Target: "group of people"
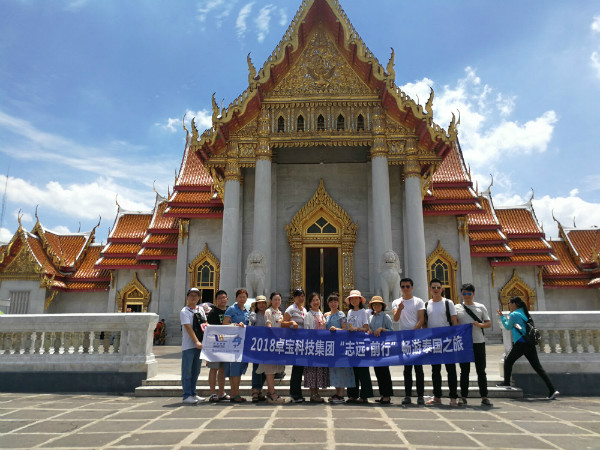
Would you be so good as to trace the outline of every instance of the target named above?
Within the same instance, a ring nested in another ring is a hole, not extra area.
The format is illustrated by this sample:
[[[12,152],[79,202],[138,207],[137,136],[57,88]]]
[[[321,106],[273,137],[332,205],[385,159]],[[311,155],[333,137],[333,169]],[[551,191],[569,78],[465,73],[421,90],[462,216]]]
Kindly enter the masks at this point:
[[[200,291],[194,287],[187,292],[187,305],[181,310],[180,317],[183,329],[182,348],[182,371],[183,403],[194,404],[205,399],[196,394],[196,384],[201,368],[200,352],[203,344],[194,331],[194,313],[199,313],[206,323],[213,325],[259,326],[357,332],[369,333],[377,337],[392,330],[408,330],[472,324],[474,360],[482,406],[492,406],[488,396],[484,329],[492,327],[486,306],[474,301],[475,289],[469,282],[461,287],[462,302],[457,305],[442,296],[442,282],[433,278],[429,285],[431,297],[427,302],[413,295],[414,280],[405,277],[400,282],[401,297],[393,301],[391,318],[385,311],[387,305],[380,296],[373,296],[365,310],[366,300],[358,290],[352,290],[345,301],[349,308],[347,315],[340,309],[340,297],[336,292],[327,297],[328,312],[323,313],[323,304],[319,293],[312,293],[307,297],[303,289],[297,288],[293,293],[293,302],[283,313],[281,309],[282,295],[274,291],[268,299],[260,294],[247,310],[248,292],[244,289],[237,290],[234,304],[227,307],[228,295],[223,289],[216,293],[213,307],[205,315],[204,308],[197,308],[200,298]],[[294,365],[291,370],[289,394],[291,403],[304,403],[302,385],[310,390],[310,403],[325,403],[318,390],[333,386],[336,393],[329,398],[331,404],[349,403],[366,404],[374,396],[369,367],[307,367]],[[509,387],[513,364],[519,357],[524,355],[549,388],[549,400],[559,395],[539,361],[535,346],[525,340],[520,328],[524,330],[530,317],[525,304],[518,296],[510,300],[510,314],[506,317],[498,310],[503,326],[512,330],[514,345],[504,363],[504,381],[497,386]],[[240,382],[248,367],[248,363],[207,362],[209,373],[210,402],[224,402],[242,403],[247,401],[240,393]],[[421,365],[404,365],[404,392],[403,405],[412,404],[413,370],[415,374],[417,404],[433,406],[442,404],[442,385],[441,364],[431,365],[433,396],[426,401],[424,395],[424,371]],[[281,377],[285,369],[282,365],[254,363],[252,369],[252,402],[284,403],[284,399],[275,391],[275,379]],[[458,378],[455,364],[445,364],[449,394],[450,406],[466,405],[469,391],[470,362],[460,363],[460,397],[458,391]],[[389,366],[374,367],[379,390],[378,404],[390,404],[394,394]],[[230,379],[230,394],[225,393],[225,379]]]

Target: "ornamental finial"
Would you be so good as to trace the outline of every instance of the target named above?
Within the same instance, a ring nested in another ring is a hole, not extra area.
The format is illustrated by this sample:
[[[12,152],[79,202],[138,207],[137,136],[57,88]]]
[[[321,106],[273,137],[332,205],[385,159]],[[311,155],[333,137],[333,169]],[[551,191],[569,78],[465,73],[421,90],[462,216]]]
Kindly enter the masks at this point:
[[[248,82],[250,86],[254,83],[257,73],[250,56],[249,52],[247,56],[248,72],[249,70],[248,77]]]
[[[428,115],[432,120],[433,118],[433,111],[432,107],[434,98],[434,91],[432,87],[430,85],[430,95],[428,100],[425,106],[425,110]]]
[[[187,129],[185,124],[185,120],[187,113],[187,111],[184,115],[182,120],[183,124],[183,128],[186,132],[186,138],[189,133],[188,129]]]
[[[395,81],[395,72],[394,65],[395,53],[393,48],[391,48],[391,53],[390,58],[387,65],[386,70],[389,79],[393,82]]]
[[[220,109],[215,99],[215,97],[216,93],[213,93],[212,98],[212,119],[213,123],[216,122],[217,119],[220,113]]]
[[[490,174],[491,180],[491,182],[487,189],[487,192],[490,196],[491,194],[491,188],[493,185],[494,180],[493,178],[493,174]]]

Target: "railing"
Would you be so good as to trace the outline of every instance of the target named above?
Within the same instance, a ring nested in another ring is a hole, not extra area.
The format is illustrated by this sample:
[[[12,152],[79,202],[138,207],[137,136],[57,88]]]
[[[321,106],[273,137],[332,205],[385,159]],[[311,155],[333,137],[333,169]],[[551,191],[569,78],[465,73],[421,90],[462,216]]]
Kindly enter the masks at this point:
[[[152,352],[153,334],[158,318],[157,314],[145,313],[118,314],[49,314],[27,315],[0,315],[0,387],[6,387],[1,379],[12,376],[11,386],[18,386],[20,374],[41,372],[59,377],[57,383],[61,385],[60,376],[86,375],[91,378],[94,374],[112,374],[107,379],[116,374],[123,374],[122,379],[132,380],[154,376],[157,372],[157,363]],[[116,385],[125,385],[119,381]]]
[[[559,390],[564,394],[579,395],[600,395],[600,383],[597,382],[600,377],[600,311],[580,311],[576,312],[551,311],[547,312],[530,312],[536,327],[540,330],[542,339],[538,347],[538,356],[541,364]],[[527,360],[523,357],[518,360],[513,367],[513,380],[527,391],[543,393],[545,387],[537,377]],[[510,351],[512,344],[511,330],[506,330],[502,327],[503,342],[506,354]],[[503,373],[503,358],[500,362],[500,373]]]

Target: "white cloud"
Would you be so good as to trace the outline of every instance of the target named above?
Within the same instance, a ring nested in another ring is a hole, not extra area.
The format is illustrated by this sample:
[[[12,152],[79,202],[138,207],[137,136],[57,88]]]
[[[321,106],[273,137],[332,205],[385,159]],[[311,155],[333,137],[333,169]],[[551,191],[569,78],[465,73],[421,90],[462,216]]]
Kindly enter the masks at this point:
[[[236,21],[236,28],[238,36],[241,40],[243,38],[247,30],[247,26],[246,21],[251,12],[254,2],[251,2],[244,5],[239,12]]]
[[[590,64],[596,73],[596,77],[600,78],[600,57],[597,51],[595,51],[591,54],[590,59]]]
[[[544,229],[547,236],[550,235],[554,239],[558,238],[558,229],[552,217],[552,213],[565,227],[573,227],[574,221],[577,228],[588,228],[594,226],[600,227],[600,203],[594,203],[588,202],[578,197],[571,191],[570,196],[566,197],[557,197],[553,198],[546,195],[539,199],[534,199],[533,204],[538,220],[544,224]]]
[[[279,11],[280,17],[279,22],[278,22],[280,26],[284,27],[288,25],[288,19],[286,11],[282,8],[280,8]]]
[[[196,9],[198,21],[202,23],[206,22],[208,15],[214,10],[225,4],[225,0],[206,0],[199,3]]]
[[[271,13],[275,10],[274,6],[269,4],[260,9],[258,16],[255,19],[255,24],[258,32],[257,37],[258,43],[263,42],[266,36],[269,32],[269,26],[271,17]]]
[[[12,238],[14,234],[14,231],[10,231],[9,229],[5,228],[0,228],[0,244],[7,244]]]
[[[205,130],[212,127],[212,113],[205,109],[203,110],[193,111],[188,109],[184,114],[186,127],[191,131],[191,120],[195,119],[196,126],[200,134]],[[183,124],[182,119],[176,118],[168,118],[165,123],[155,123],[156,127],[163,129],[172,133],[181,132],[183,129]]]
[[[592,23],[590,27],[592,31],[596,33],[600,33],[600,16],[594,16]]]

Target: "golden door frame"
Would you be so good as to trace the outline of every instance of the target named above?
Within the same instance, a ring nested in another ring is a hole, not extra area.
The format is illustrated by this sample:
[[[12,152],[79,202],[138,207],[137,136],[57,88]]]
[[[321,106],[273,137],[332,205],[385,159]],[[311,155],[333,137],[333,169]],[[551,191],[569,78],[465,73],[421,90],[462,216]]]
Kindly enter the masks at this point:
[[[305,285],[305,247],[338,247],[338,276],[341,283],[341,296],[345,298],[354,287],[354,271],[353,267],[354,253],[358,224],[353,222],[343,208],[338,205],[328,194],[321,179],[317,190],[313,196],[295,215],[286,228],[289,243],[291,250],[291,262],[290,295],[296,287]],[[307,229],[322,217],[336,228],[336,232],[309,233]]]

